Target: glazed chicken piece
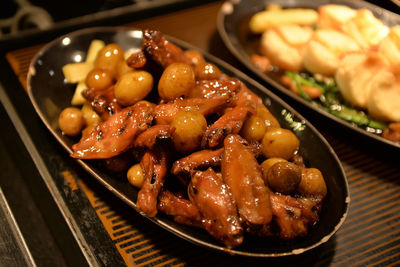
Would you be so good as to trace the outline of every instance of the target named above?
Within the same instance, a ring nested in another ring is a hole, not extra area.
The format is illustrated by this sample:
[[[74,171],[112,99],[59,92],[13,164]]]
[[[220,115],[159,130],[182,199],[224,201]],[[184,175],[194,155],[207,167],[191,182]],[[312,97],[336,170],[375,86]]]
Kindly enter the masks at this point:
[[[275,222],[279,228],[279,236],[283,239],[290,239],[306,235],[308,231],[308,227],[314,224],[318,221],[318,212],[321,208],[322,200],[321,198],[297,198],[287,195],[282,195],[278,193],[271,193],[271,200],[273,217]]]
[[[255,113],[255,107],[248,104],[244,105],[240,105],[235,107],[221,116],[218,120],[208,127],[202,139],[201,144],[202,147],[208,147],[213,148],[219,145],[228,134],[238,134],[242,126],[244,121],[249,113]]]
[[[216,113],[221,110],[229,103],[230,95],[223,95],[208,99],[200,98],[178,99],[168,103],[164,104],[160,104],[155,107],[155,120],[156,124],[170,124],[179,111],[183,110],[190,111],[197,111],[205,116]]]
[[[194,98],[212,98],[216,96],[219,96],[227,94],[231,95],[239,90],[240,86],[240,83],[236,78],[227,77],[221,80],[217,79],[213,80],[205,80],[197,81],[196,86],[192,88],[189,97]]]
[[[280,125],[278,121],[275,116],[271,113],[265,105],[264,106],[263,100],[250,90],[247,88],[245,84],[241,83],[241,87],[237,94],[236,93],[235,100],[232,102],[236,105],[243,105],[249,102],[255,104],[256,106],[256,115],[262,119],[263,119],[267,128],[271,127],[280,128]]]
[[[136,206],[138,210],[143,212],[150,217],[154,217],[157,213],[157,202],[158,196],[162,188],[167,172],[167,153],[160,148],[156,150],[150,150],[146,151],[140,163],[140,165],[143,171],[144,179],[142,187],[138,193]]]
[[[243,241],[243,229],[240,224],[235,201],[229,187],[225,184],[223,182],[210,167],[207,171],[198,171],[193,174],[191,182],[188,189],[190,198],[197,208],[198,208],[201,215],[203,227],[215,238],[230,248],[240,245]]]
[[[103,91],[97,91],[93,89],[87,89],[83,91],[83,95],[88,101],[91,105],[94,111],[101,116],[102,120],[107,120],[109,116],[110,116],[122,110],[122,108],[116,100],[114,93],[114,86],[110,86],[109,88]]]
[[[186,179],[185,178],[190,176],[191,171],[205,168],[220,165],[222,158],[223,148],[215,150],[204,150],[195,152],[185,157],[174,162],[171,169],[171,173],[182,179],[185,184]]]
[[[244,223],[251,228],[254,226],[261,226],[267,224],[271,221],[272,217],[270,198],[270,191],[265,185],[262,176],[261,168],[255,158],[253,154],[249,148],[242,143],[246,142],[238,135],[228,135],[224,141],[224,151],[221,164],[221,169],[224,182],[230,187],[237,204],[240,216]]]
[[[143,52],[141,51],[140,51],[130,55],[127,59],[126,62],[128,66],[134,69],[138,69],[142,68],[146,65],[147,61],[147,60]]]
[[[190,60],[186,56],[181,48],[170,42],[165,38],[161,32],[155,30],[143,29],[143,34],[142,51],[153,60],[164,68],[173,63],[178,62],[186,63],[190,65]]]
[[[240,87],[235,97],[234,104],[235,105],[246,105],[248,102],[256,104],[256,106],[263,105],[262,99],[259,97],[249,89],[247,87],[244,83],[240,82]]]
[[[143,103],[139,103],[126,108],[111,116],[106,120],[97,125],[89,135],[84,137],[76,144],[72,145],[73,153],[70,155],[75,158],[84,159],[104,159],[113,157],[126,151],[133,146],[136,136],[148,128],[153,119],[153,108]]]
[[[186,225],[191,226],[202,227],[201,219],[200,214],[196,206],[190,201],[182,197],[178,196],[167,190],[162,190],[159,196],[159,200],[157,206],[158,210],[168,215],[173,216],[175,222]]]
[[[151,127],[139,135],[136,139],[134,145],[136,147],[145,147],[149,149],[152,149],[156,143],[160,140],[171,139],[175,129],[173,126],[167,125],[156,125]]]

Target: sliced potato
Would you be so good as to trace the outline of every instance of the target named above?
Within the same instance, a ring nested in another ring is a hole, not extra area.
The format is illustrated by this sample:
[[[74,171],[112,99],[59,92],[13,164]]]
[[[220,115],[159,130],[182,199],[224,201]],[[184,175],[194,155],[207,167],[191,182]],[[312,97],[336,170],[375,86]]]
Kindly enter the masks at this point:
[[[92,70],[93,66],[93,62],[81,62],[77,63],[72,63],[64,65],[62,69],[64,76],[69,83],[76,83],[85,80],[88,73]]]
[[[75,91],[71,101],[71,105],[82,105],[85,101],[84,96],[83,98],[82,93],[87,87],[84,81],[88,74],[94,67],[94,62],[96,58],[98,53],[105,45],[104,41],[100,40],[93,40],[90,44],[85,62],[66,64],[62,69],[64,76],[69,83],[78,83],[75,89]]]
[[[355,16],[356,16],[357,12],[356,10],[344,5],[329,4],[327,5],[323,5],[318,9],[319,15],[318,21],[317,25],[319,29],[331,29],[340,30],[342,25],[349,20]]]
[[[77,85],[73,96],[71,102],[72,105],[81,105],[85,103],[86,99],[82,96],[82,92],[88,88],[85,82],[84,81],[80,81]]]
[[[315,32],[312,40],[307,45],[304,52],[304,65],[307,70],[311,72],[328,76],[334,75],[339,65],[340,58],[343,54],[360,50],[359,45],[348,36],[338,31],[330,29],[320,29]]]
[[[386,37],[389,32],[389,28],[380,20],[376,18],[370,10],[366,9],[361,9],[357,11],[357,15],[343,25],[342,26],[342,31],[351,37],[359,43],[359,45],[365,48],[369,48],[371,46],[377,45]]]
[[[314,40],[311,40],[305,49],[304,56],[304,67],[309,71],[313,73],[321,74],[323,75],[330,76],[334,74],[339,64],[339,60],[337,56],[331,51],[326,47],[319,42]]]
[[[400,74],[395,72],[388,68],[378,73],[372,83],[370,95],[368,101],[368,110],[370,115],[375,118],[386,121],[400,122]]]
[[[379,50],[388,61],[392,64],[400,64],[400,25],[397,25],[392,28],[389,33],[382,41],[379,46]]]
[[[297,8],[295,9],[269,10],[259,12],[253,15],[249,23],[250,30],[254,33],[261,33],[272,27],[285,24],[289,24],[306,25],[310,26],[316,23],[318,18],[318,14],[315,10],[311,9],[305,9]]]
[[[86,59],[86,62],[94,62],[96,58],[98,53],[105,45],[104,41],[100,40],[93,40],[90,45],[89,48]]]
[[[350,52],[359,51],[360,47],[355,41],[346,35],[340,32],[335,30],[326,29],[322,29],[315,32],[314,39],[321,43],[337,56],[340,56],[345,53]]]
[[[261,40],[261,45],[260,49],[262,54],[268,58],[271,62],[273,64],[281,68],[286,70],[297,71],[303,69],[303,59],[302,54],[297,47],[293,47],[286,42],[277,31],[273,29],[270,29],[263,33]]]
[[[340,91],[345,100],[357,107],[366,108],[372,87],[372,82],[376,74],[387,66],[386,60],[377,53],[370,52],[370,53],[360,53],[354,53],[348,54],[343,58],[337,71],[335,77]]]
[[[302,27],[298,25],[281,25],[277,27],[276,26],[276,31],[280,34],[287,43],[292,46],[301,46],[306,44],[311,38],[313,34],[313,32],[312,28],[307,26],[303,27]]]

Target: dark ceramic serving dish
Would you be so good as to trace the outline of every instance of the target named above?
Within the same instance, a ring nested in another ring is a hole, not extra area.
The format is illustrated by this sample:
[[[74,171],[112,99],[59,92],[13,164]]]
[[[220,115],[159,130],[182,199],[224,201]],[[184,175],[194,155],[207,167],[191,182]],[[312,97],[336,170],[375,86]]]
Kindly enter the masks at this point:
[[[205,54],[207,60],[214,63],[223,71],[229,75],[237,77],[246,83],[248,87],[262,97],[284,128],[300,127],[299,131],[293,129],[301,142],[300,153],[308,164],[321,170],[326,180],[328,193],[320,218],[320,222],[310,230],[309,235],[303,238],[288,242],[269,242],[265,239],[245,238],[245,242],[240,247],[233,249],[228,249],[216,241],[205,231],[176,224],[172,219],[159,213],[155,218],[147,218],[156,224],[189,241],[207,248],[239,255],[258,257],[274,257],[298,254],[311,249],[329,240],[342,224],[346,217],[350,201],[347,182],[343,170],[337,157],[332,149],[320,133],[300,115],[272,93],[242,73],[213,56]],[[74,62],[74,58],[85,58],[90,42],[95,39],[101,39],[107,43],[116,42],[124,49],[133,48],[139,48],[141,44],[141,31],[115,28],[93,28],[77,31],[61,37],[48,44],[36,55],[31,64],[28,75],[28,92],[33,105],[46,126],[68,153],[71,153],[71,145],[78,141],[63,135],[57,127],[57,119],[61,110],[69,105],[74,89],[73,85],[65,83],[61,68],[65,64]],[[87,161],[77,160],[82,166],[107,188],[135,209],[138,190],[129,184],[122,176],[118,178],[106,171],[93,161]],[[166,37],[171,41],[185,49],[194,48],[172,38]],[[284,110],[286,115],[281,114]],[[292,117],[293,121],[287,120]]]
[[[344,120],[340,119],[329,113],[317,107],[291,91],[279,82],[279,78],[274,72],[264,73],[254,66],[251,61],[250,56],[254,53],[258,53],[258,46],[260,35],[255,35],[251,33],[248,27],[248,23],[252,15],[265,9],[266,5],[270,3],[275,3],[287,8],[296,8],[296,7],[317,9],[319,6],[327,4],[336,4],[345,5],[355,9],[366,8],[372,11],[376,17],[382,20],[385,25],[392,26],[400,24],[400,16],[387,10],[366,2],[359,0],[321,0],[317,1],[313,0],[231,0],[225,2],[220,9],[217,20],[217,26],[219,33],[225,44],[233,55],[259,78],[273,87],[271,88],[278,91],[300,103],[307,108],[339,124],[356,133],[360,134],[370,140],[374,140],[380,144],[387,145],[398,151],[400,150],[400,144],[393,142]]]

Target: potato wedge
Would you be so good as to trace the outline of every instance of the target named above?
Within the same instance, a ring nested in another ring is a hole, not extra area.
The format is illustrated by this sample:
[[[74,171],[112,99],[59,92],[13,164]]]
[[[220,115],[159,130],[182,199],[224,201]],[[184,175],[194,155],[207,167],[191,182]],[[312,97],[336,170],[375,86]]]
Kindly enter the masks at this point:
[[[290,24],[305,25],[309,26],[315,24],[318,18],[318,14],[317,11],[310,9],[305,9],[297,8],[295,9],[269,10],[259,12],[253,15],[249,23],[250,30],[254,33],[261,33],[272,27],[285,24]]]
[[[358,42],[361,47],[366,48],[377,45],[386,37],[389,32],[389,28],[381,21],[375,17],[373,13],[369,10],[365,9],[361,9],[357,11],[357,15],[343,25],[342,26],[342,31],[352,38]]]
[[[100,40],[93,40],[90,45],[89,48],[86,59],[86,62],[94,62],[96,58],[98,53],[105,45],[104,41]]]
[[[71,102],[72,105],[81,105],[85,103],[86,99],[82,96],[82,92],[88,88],[85,82],[84,81],[80,81],[77,85],[75,89],[74,95],[73,96]]]
[[[319,29],[330,29],[341,30],[342,25],[351,19],[356,16],[357,12],[356,10],[344,5],[329,4],[327,5],[323,5],[318,9],[319,15],[318,21],[317,25]]]
[[[91,62],[81,62],[77,63],[72,63],[64,65],[62,68],[63,73],[68,83],[76,83],[85,80],[87,75],[93,68],[93,63]]]

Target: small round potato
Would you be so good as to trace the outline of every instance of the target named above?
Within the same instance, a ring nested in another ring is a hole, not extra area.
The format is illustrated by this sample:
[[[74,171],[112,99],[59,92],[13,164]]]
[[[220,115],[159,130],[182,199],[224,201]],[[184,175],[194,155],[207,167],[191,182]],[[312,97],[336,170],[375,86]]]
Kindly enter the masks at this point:
[[[132,105],[146,97],[151,91],[153,86],[153,78],[151,74],[145,71],[131,71],[121,76],[121,77],[118,81],[115,86],[114,93],[118,103],[124,106],[128,106]]]
[[[93,109],[90,103],[89,102],[85,102],[81,109],[82,114],[85,120],[86,125],[89,126],[93,126],[97,125],[101,122],[101,118],[100,117]]]
[[[287,160],[291,159],[299,148],[300,142],[296,135],[291,131],[287,129],[279,128],[270,128],[265,134],[262,140],[262,151],[263,155],[267,158],[275,157],[279,157]]]
[[[128,72],[133,71],[134,69],[128,66],[126,60],[122,60],[118,65],[117,67],[116,78],[117,80],[123,75]]]
[[[195,50],[185,50],[184,53],[190,60],[192,65],[195,66],[201,63],[204,63],[205,61],[204,57],[203,56],[199,51]]]
[[[284,194],[290,194],[294,192],[299,184],[302,178],[302,172],[300,167],[293,163],[289,162],[277,162],[268,169],[267,176],[267,183],[270,188],[275,191]]]
[[[191,66],[187,64],[183,63],[173,63],[166,68],[163,73],[159,81],[158,86],[158,91],[161,98],[166,101],[170,101],[183,96],[184,97],[188,95],[191,88],[195,86],[195,75],[193,70]]]
[[[268,171],[275,163],[282,162],[286,162],[288,161],[282,158],[277,158],[273,157],[275,158],[270,158],[263,161],[261,164],[264,182],[267,183],[267,175]]]
[[[252,115],[245,121],[241,130],[241,134],[245,139],[249,141],[253,140],[258,141],[262,139],[267,129],[266,124],[265,126],[264,120],[257,116]]]
[[[109,71],[111,74],[113,78],[115,78],[117,73],[117,68],[120,62],[124,60],[124,52],[122,48],[118,45],[113,43],[107,45],[99,51],[99,52],[95,61],[95,68],[105,69]]]
[[[59,127],[64,134],[70,136],[76,136],[80,134],[82,129],[85,125],[85,121],[82,113],[80,109],[73,107],[68,107],[63,110],[60,114],[58,121]]]
[[[89,72],[85,81],[88,88],[93,89],[97,91],[101,91],[106,89],[112,85],[113,83],[113,79],[111,74],[108,70],[96,68],[95,68]]]
[[[215,65],[211,63],[207,62],[203,62],[205,63],[200,63],[194,67],[194,69],[195,75],[197,80],[206,80],[219,79],[222,73],[219,68]]]
[[[256,116],[257,116],[264,120],[265,124],[267,128],[280,128],[280,125],[278,121],[268,109],[263,105],[258,105],[256,111]]]
[[[173,142],[175,147],[178,152],[182,153],[186,153],[193,152],[200,144],[201,139],[203,134],[207,127],[207,122],[205,118],[201,113],[192,111],[181,111],[176,115],[171,124],[171,126],[175,126],[175,131],[173,134]]]
[[[141,188],[143,184],[144,178],[144,176],[142,168],[140,164],[138,163],[129,168],[128,173],[127,171],[127,176],[129,183],[136,187]]]
[[[302,170],[302,177],[297,189],[298,192],[305,195],[309,195],[325,197],[327,193],[327,188],[322,174],[319,169],[313,168],[306,168]]]

